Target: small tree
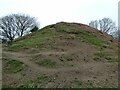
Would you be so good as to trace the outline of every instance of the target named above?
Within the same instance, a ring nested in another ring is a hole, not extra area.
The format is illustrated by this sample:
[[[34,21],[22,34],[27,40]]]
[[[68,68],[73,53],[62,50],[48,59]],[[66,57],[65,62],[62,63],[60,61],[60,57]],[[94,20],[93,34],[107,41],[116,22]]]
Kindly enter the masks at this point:
[[[15,37],[16,33],[15,31],[16,31],[14,27],[14,19],[13,18],[9,16],[6,16],[0,19],[0,29],[2,33],[2,35],[7,37],[7,39],[8,37],[11,42],[12,42]],[[3,33],[4,33],[4,34],[3,35]]]
[[[113,19],[108,18],[104,18],[101,20],[99,20],[100,28],[101,31],[106,33],[110,33],[110,32],[115,30],[117,28],[115,24],[112,20]]]
[[[32,33],[36,31],[38,31],[39,28],[36,26],[31,30],[29,31],[32,32]]]
[[[16,18],[15,22],[17,30],[17,34],[20,38],[21,37],[27,33],[29,33],[31,29],[35,27],[36,26],[38,26],[38,23],[37,23],[35,18],[33,17],[28,16],[23,14],[23,15],[16,14],[12,15]]]
[[[94,28],[98,29],[99,25],[99,22],[96,20],[92,21],[89,23],[89,27],[90,26]]]
[[[103,18],[103,19],[91,21],[89,24],[89,26],[93,27],[94,28],[98,29],[103,32],[110,34],[112,32],[116,31],[116,27],[117,28],[115,24],[116,23],[111,20],[113,19],[107,18]]]
[[[33,17],[28,16],[23,14],[24,15],[18,14],[11,14],[13,15],[8,15],[1,18],[0,19],[0,31],[2,31],[8,39],[12,42],[13,42],[13,41],[16,37],[20,37],[24,35],[29,32],[30,32],[30,30],[34,27],[38,25],[35,18]]]

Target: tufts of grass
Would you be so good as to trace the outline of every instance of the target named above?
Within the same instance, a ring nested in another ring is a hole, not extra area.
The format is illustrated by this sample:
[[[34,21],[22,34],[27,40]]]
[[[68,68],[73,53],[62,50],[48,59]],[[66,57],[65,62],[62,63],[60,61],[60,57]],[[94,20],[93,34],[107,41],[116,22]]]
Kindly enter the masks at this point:
[[[60,36],[58,35],[65,33],[63,34],[73,35],[75,36],[74,39],[77,38],[75,39],[80,39],[80,40],[91,44],[99,47],[103,47],[105,45],[105,41],[104,41],[100,38],[96,36],[96,35],[85,30],[81,30],[80,28],[72,26],[68,24],[62,23],[58,23],[60,24],[53,25],[51,29],[50,27],[52,26],[48,26],[38,31],[33,33],[19,38],[15,40],[15,41],[9,48],[9,50],[15,51],[19,51],[23,49],[28,48],[28,49],[32,47],[32,48],[36,48],[40,49],[45,47],[46,48],[47,46],[47,49],[52,48],[53,45],[54,47],[54,42],[55,38],[59,38],[56,36]]]
[[[63,87],[66,88],[94,88],[94,86],[92,81],[90,82],[85,82],[77,80],[74,80],[73,83],[69,84],[66,83]]]
[[[25,45],[20,44],[22,45],[16,44],[12,44],[14,45],[10,46],[8,50],[11,51],[19,51],[22,47],[23,49]]]
[[[75,80],[73,84],[73,87],[77,88],[75,87],[80,88],[81,88],[83,83],[84,82],[78,81],[80,80]]]
[[[7,90],[7,88],[13,88],[9,85],[7,85],[3,84],[2,87],[2,89]]]
[[[19,72],[23,70],[25,66],[22,62],[15,60],[11,60],[7,62],[7,67],[5,67],[5,72],[10,73],[15,73]]]
[[[81,30],[69,25],[63,23],[59,23],[58,25],[57,23],[55,27],[57,32],[59,32],[71,34],[80,34],[78,33],[82,31]]]
[[[96,88],[97,89],[98,87],[98,90],[101,88],[115,88],[116,86],[117,85],[112,85],[105,83],[95,83],[92,81],[87,82],[76,80],[74,81],[70,84],[66,83],[63,87],[64,88],[89,88],[90,90],[94,90],[91,88]]]
[[[50,59],[46,59],[42,60],[38,62],[35,62],[41,66],[43,66],[49,68],[53,68],[57,67],[57,63],[54,61]]]
[[[63,86],[63,88],[74,88],[69,84],[65,83]]]
[[[103,47],[105,43],[104,41],[93,34],[86,31],[79,33],[77,36],[79,39],[86,42],[98,47]]]
[[[30,80],[22,84],[17,86],[17,88],[37,88],[46,87],[44,86],[48,83],[49,77],[44,75],[41,75],[34,80]]]
[[[104,52],[103,51],[93,54],[96,56],[93,58],[96,62],[97,61],[105,60],[110,62],[114,62],[118,61],[118,58],[116,54],[114,53],[108,52]]]
[[[8,50],[15,51],[19,51],[23,49],[28,48],[28,49],[32,47],[33,48],[42,48],[48,45],[48,46],[52,44],[52,41],[55,36],[57,36],[57,33],[50,29],[45,30],[47,29],[43,30],[41,30],[33,33],[19,38],[15,40],[13,44],[10,46]]]
[[[62,24],[56,25],[56,27],[58,32],[62,32],[70,34],[75,34],[77,38],[78,38],[82,41],[84,41],[88,43],[92,44],[99,47],[103,47],[105,43],[105,41],[103,41],[103,40],[99,38],[95,35],[94,34],[84,30],[81,30],[77,28],[67,25],[64,24],[64,23],[60,23]]]

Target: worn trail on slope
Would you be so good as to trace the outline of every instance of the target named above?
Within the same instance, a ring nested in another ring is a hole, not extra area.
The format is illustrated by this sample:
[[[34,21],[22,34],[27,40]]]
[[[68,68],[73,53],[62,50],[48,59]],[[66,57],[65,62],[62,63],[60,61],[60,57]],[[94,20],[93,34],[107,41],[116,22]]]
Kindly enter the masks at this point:
[[[59,54],[57,55],[61,54],[65,54],[67,52],[44,52],[33,54],[28,54],[21,52],[3,52],[3,54],[4,54],[8,57],[6,58],[16,59],[22,62],[27,65],[27,66],[33,70],[42,71],[51,71],[56,69],[50,69],[43,67],[38,66],[40,65],[33,63],[35,62],[30,61],[30,56],[39,55],[40,54],[44,55],[55,54]]]

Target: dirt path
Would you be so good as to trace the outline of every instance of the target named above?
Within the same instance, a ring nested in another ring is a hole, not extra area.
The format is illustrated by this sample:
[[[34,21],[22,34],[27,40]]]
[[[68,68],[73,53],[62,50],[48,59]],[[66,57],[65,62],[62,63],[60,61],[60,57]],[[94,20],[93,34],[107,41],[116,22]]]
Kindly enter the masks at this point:
[[[11,83],[21,83],[30,79],[35,79],[35,77],[39,76],[37,75],[43,74],[50,75],[52,77],[56,77],[57,79],[56,75],[58,75],[58,81],[55,82],[60,82],[61,84],[63,80],[65,80],[69,82],[71,79],[71,81],[75,79],[73,78],[78,78],[80,80],[84,81],[91,80],[95,82],[108,83],[109,82],[110,84],[115,83],[113,84],[117,85],[118,79],[117,80],[118,75],[117,68],[117,63],[103,62],[87,62],[89,63],[83,62],[79,63],[73,67],[69,67],[53,68],[48,68],[40,66],[39,65],[34,63],[35,62],[30,61],[31,57],[31,55],[32,55],[34,54],[27,54],[22,52],[3,52],[7,58],[17,59],[18,60],[22,62],[26,65],[28,66],[28,70],[26,72],[25,70],[26,76],[23,77],[18,74],[12,74],[14,75],[8,74],[6,74],[4,75],[5,81],[7,80],[8,81],[8,84]],[[44,55],[53,54],[64,54],[68,52],[42,52],[40,53],[35,54],[34,55],[38,55],[40,54]],[[106,79],[107,81],[105,81]],[[7,82],[5,82],[6,84]]]
[[[3,52],[3,55],[4,53],[7,57],[8,58],[16,59],[22,62],[26,65],[33,70],[40,71],[52,71],[50,68],[50,70],[47,68],[41,67],[37,64],[33,63],[35,62],[30,61],[30,56],[32,55],[36,55],[43,54],[41,55],[55,54],[59,54],[57,55],[61,54],[65,54],[65,52],[43,52],[35,54],[28,54],[21,52],[17,53],[19,52]],[[53,70],[54,70],[54,69],[53,68]]]
[[[102,70],[105,70],[105,67],[110,67],[108,66],[112,64],[109,62],[92,62],[86,63],[86,62],[82,64],[81,62],[79,66],[70,67],[56,68],[58,69],[50,68],[40,67],[39,65],[34,63],[35,62],[30,61],[31,57],[30,59],[31,54],[22,53],[18,52],[14,53],[16,52],[12,53],[14,52],[3,52],[3,54],[7,55],[7,59],[8,58],[16,59],[22,62],[28,66],[30,68],[34,70],[47,72],[48,71],[52,72],[53,71],[63,71],[72,70],[76,70],[80,68],[84,71],[84,69],[88,70],[86,69],[91,69],[91,70],[95,69],[95,71],[99,71],[98,72]],[[33,54],[35,55],[39,55],[40,54],[44,55],[53,54],[59,54],[57,55],[62,54],[68,53],[66,52],[40,52],[42,53]]]

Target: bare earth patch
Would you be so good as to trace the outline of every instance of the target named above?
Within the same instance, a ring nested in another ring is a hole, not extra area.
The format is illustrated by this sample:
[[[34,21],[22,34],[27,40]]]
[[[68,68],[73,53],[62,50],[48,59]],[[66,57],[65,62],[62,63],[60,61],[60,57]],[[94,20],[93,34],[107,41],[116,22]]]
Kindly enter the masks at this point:
[[[19,73],[13,74],[12,75],[10,74],[3,73],[3,84],[12,86],[13,87],[17,87],[22,84],[26,83],[26,81],[34,80],[40,75],[46,75],[51,78],[47,81],[46,81],[45,85],[41,86],[42,87],[48,88],[49,87],[86,87],[117,87],[118,83],[118,79],[117,62],[109,62],[105,61],[97,62],[93,60],[92,59],[92,58],[88,58],[87,55],[85,56],[81,53],[77,54],[79,56],[77,57],[76,57],[72,60],[69,61],[69,59],[65,58],[66,61],[61,61],[58,59],[57,58],[60,57],[66,56],[67,58],[67,54],[70,58],[69,54],[73,52],[69,51],[59,52],[54,51],[48,52],[42,52],[44,51],[34,54],[29,54],[22,52],[3,52],[3,57],[4,55],[7,59],[8,58],[19,60],[19,61],[24,63],[27,67],[26,69]],[[67,63],[66,66],[64,66],[56,68],[47,68],[34,62],[34,61],[33,57],[37,55],[38,56],[37,61],[39,61],[46,58],[50,58],[51,57],[54,61],[57,60],[56,62],[60,62],[63,63],[59,65],[62,65],[66,63]],[[77,53],[80,52],[82,50],[82,52],[84,52],[83,50],[87,50],[82,48],[81,49],[80,51],[78,49]],[[93,52],[91,52],[91,57],[92,57]],[[41,83],[37,82],[38,85]],[[75,53],[76,49],[75,51],[72,51]],[[74,55],[74,54],[70,54],[73,55],[72,58]],[[90,53],[90,51],[87,52]],[[85,61],[84,58],[84,56],[85,57]],[[81,83],[80,85],[78,84]],[[56,57],[55,59],[55,55]],[[95,50],[94,51],[95,53]],[[93,84],[90,84],[91,83]]]
[[[108,35],[86,25],[73,23],[68,23],[62,22],[54,25],[48,26],[35,33],[27,35],[23,37],[16,39],[14,43],[9,48],[5,48],[2,54],[3,54],[3,70],[7,67],[7,62],[10,60],[16,60],[24,64],[25,65],[24,69],[20,69],[20,71],[15,73],[7,73],[3,71],[3,83],[3,87],[30,88],[71,88],[100,88],[98,87],[105,88],[117,88],[118,86],[118,50],[117,45],[118,42],[109,35]]]

